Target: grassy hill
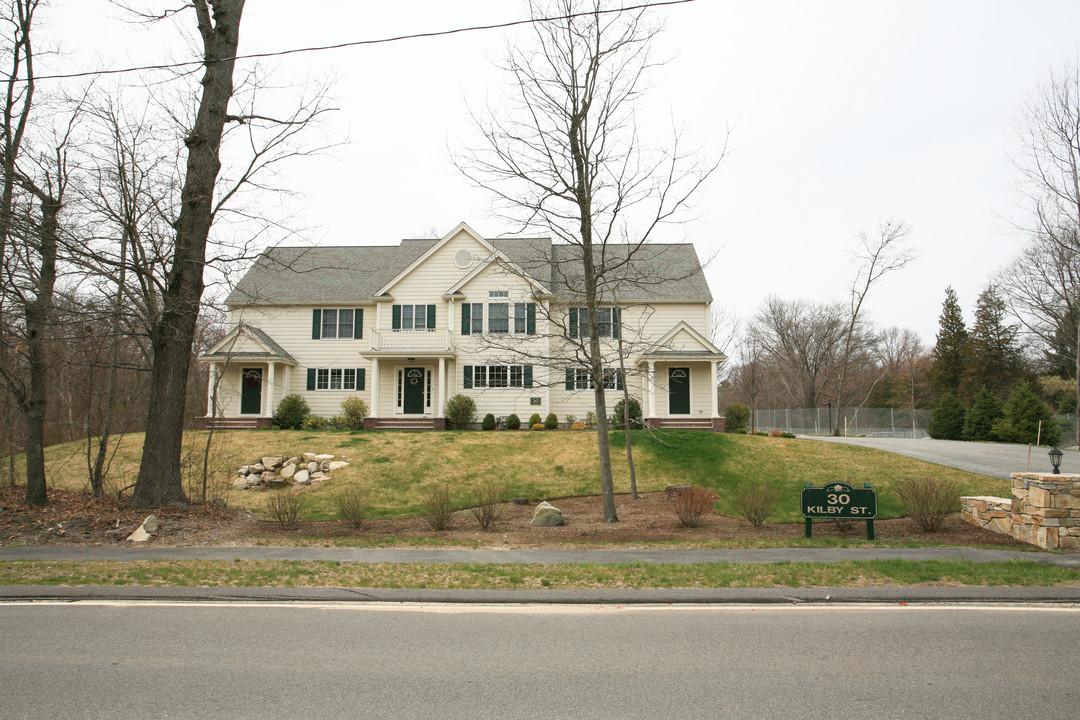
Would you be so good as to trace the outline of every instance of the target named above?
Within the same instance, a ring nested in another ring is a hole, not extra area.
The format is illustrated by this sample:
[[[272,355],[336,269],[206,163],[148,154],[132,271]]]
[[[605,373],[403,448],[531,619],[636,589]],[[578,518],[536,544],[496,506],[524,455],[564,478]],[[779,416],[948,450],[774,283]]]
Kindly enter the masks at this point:
[[[522,495],[534,500],[599,493],[599,467],[595,435],[589,432],[378,432],[236,431],[216,433],[210,453],[210,473],[207,497],[224,497],[230,505],[261,511],[267,493],[232,490],[236,469],[265,455],[298,455],[304,452],[331,453],[351,465],[334,473],[332,480],[310,489],[305,519],[333,518],[332,492],[347,484],[360,484],[368,490],[373,518],[416,515],[429,487],[447,482],[462,505],[468,505],[474,487],[490,479],[504,486],[504,499]],[[799,494],[806,480],[817,486],[839,479],[860,487],[869,481],[878,492],[881,519],[904,514],[890,487],[908,476],[958,480],[964,494],[1008,495],[1009,482],[866,448],[803,440],[693,432],[666,431],[661,435],[636,434],[633,439],[639,491],[663,490],[668,485],[695,485],[714,489],[720,497],[717,511],[733,515],[727,500],[741,481],[766,479],[784,488],[775,521],[800,521]],[[78,490],[87,488],[87,444],[83,441],[54,446],[45,451],[50,487]],[[115,450],[106,487],[112,493],[135,482],[143,436],[136,434],[124,437]],[[201,496],[205,432],[190,432],[185,437],[185,456],[182,466],[186,490],[193,499]],[[612,433],[612,455],[616,492],[628,492],[630,482],[622,433]]]

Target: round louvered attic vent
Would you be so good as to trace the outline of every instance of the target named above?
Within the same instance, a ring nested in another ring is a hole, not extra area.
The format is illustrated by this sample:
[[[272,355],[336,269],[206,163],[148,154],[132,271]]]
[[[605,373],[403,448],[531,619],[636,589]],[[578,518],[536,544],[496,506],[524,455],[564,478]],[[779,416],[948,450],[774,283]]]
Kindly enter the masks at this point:
[[[457,267],[464,269],[467,268],[472,264],[473,260],[472,254],[467,250],[462,249],[457,252],[454,257],[454,261]]]

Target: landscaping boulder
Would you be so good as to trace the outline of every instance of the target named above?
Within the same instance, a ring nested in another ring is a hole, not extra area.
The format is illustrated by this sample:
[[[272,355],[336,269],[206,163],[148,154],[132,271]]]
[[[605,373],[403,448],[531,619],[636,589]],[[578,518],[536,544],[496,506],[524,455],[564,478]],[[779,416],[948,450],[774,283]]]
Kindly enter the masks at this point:
[[[263,483],[268,483],[276,479],[278,479],[274,472],[268,470],[261,473],[260,477]]]
[[[312,481],[320,480],[324,479],[325,475],[320,471],[315,471],[310,473],[310,477]]]
[[[348,467],[349,463],[344,461],[333,461],[328,463],[328,470],[332,472],[345,467]]]
[[[247,489],[249,482],[246,477],[241,476],[234,480],[234,489],[241,490]]]
[[[296,470],[297,465],[293,463],[289,463],[284,466],[280,471],[280,476],[287,479],[292,478]]]
[[[148,541],[151,537],[151,533],[158,530],[159,524],[155,515],[150,514],[143,522],[132,534],[128,536],[127,541],[134,542],[143,542]]]
[[[283,458],[280,456],[268,456],[262,458],[261,461],[263,466],[268,469],[275,469],[279,467],[283,464]]]
[[[320,462],[332,460],[334,459],[335,455],[331,454],[320,454],[315,456],[315,460]]]
[[[310,475],[307,470],[301,470],[296,472],[293,478],[294,482],[299,485],[307,484],[310,480]]]
[[[565,520],[562,513],[559,509],[545,501],[540,503],[537,507],[530,524],[536,526],[560,526],[565,525]]]
[[[303,460],[310,463],[316,460],[317,454],[309,452],[302,453]]]
[[[155,515],[151,514],[145,518],[142,524],[143,529],[150,533],[156,532],[159,527],[159,522]]]
[[[246,477],[250,472],[250,467],[245,465],[238,470],[238,475]]]
[[[260,476],[256,475],[249,475],[246,480],[248,488],[258,487],[262,481]]]
[[[320,467],[318,462],[312,461],[307,464],[307,469],[309,473],[313,473],[319,471],[319,467]]]

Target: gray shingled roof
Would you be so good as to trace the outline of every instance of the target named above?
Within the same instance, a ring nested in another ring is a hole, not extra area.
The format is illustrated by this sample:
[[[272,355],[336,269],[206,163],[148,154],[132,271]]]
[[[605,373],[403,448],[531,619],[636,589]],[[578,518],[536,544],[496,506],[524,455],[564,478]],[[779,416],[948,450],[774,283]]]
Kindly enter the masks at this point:
[[[396,246],[280,247],[269,249],[260,256],[226,299],[228,305],[359,303],[367,300],[438,241],[409,239]],[[635,250],[632,263],[623,263],[629,253],[627,246],[609,246],[605,251],[619,268],[608,281],[603,300],[617,297],[620,302],[659,300],[682,300],[708,302],[712,299],[694,248],[688,244],[649,244]],[[577,246],[554,244],[547,238],[500,238],[488,242],[555,294],[558,301],[568,303],[580,300],[577,290],[580,286],[580,250]],[[448,277],[447,288],[454,281]]]

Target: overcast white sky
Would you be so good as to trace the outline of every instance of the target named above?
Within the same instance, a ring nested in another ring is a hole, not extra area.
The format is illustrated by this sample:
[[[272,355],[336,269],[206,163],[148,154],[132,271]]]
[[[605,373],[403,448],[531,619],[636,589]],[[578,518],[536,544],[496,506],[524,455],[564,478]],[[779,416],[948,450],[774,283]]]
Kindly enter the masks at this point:
[[[719,154],[729,125],[728,157],[696,202],[697,223],[670,229],[661,240],[694,242],[700,257],[717,256],[706,272],[718,304],[748,318],[769,293],[788,298],[843,299],[853,270],[849,253],[860,230],[874,231],[880,219],[897,218],[910,226],[919,261],[875,288],[866,308],[880,326],[909,326],[932,344],[946,285],[956,288],[969,321],[976,296],[1024,240],[1014,227],[1027,221],[1009,156],[1020,107],[1047,72],[1080,54],[1080,1],[1058,1],[834,2],[699,0],[662,10],[667,25],[656,50],[673,61],[652,76],[654,88],[643,110],[662,124],[672,117],[707,154]],[[468,108],[497,103],[508,79],[494,67],[507,41],[527,37],[526,31],[486,31],[283,58],[268,63],[286,81],[335,75],[336,115],[327,130],[351,142],[328,157],[293,164],[285,180],[307,194],[295,223],[312,244],[396,244],[400,238],[447,231],[463,220],[488,237],[509,231],[489,216],[490,196],[468,184],[454,169],[450,154],[478,142],[467,118]],[[241,32],[241,52],[269,51],[522,19],[526,9],[513,0],[383,2],[248,0]],[[41,17],[43,32],[67,54],[40,62],[39,73],[188,59],[173,27],[132,27],[106,0],[55,0]],[[139,4],[159,9],[178,5],[163,0]]]

